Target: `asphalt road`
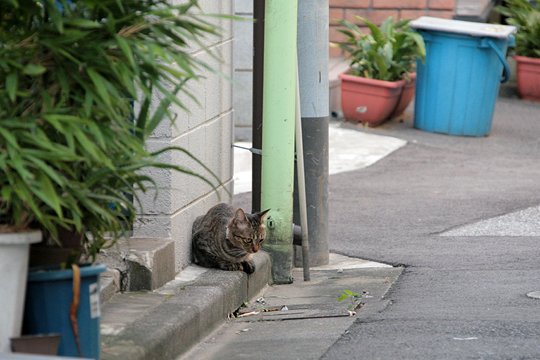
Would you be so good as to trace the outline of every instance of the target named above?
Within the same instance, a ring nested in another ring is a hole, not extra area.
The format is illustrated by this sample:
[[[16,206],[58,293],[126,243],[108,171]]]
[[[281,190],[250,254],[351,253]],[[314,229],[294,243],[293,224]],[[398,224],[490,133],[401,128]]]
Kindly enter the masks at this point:
[[[375,129],[359,129],[376,134],[394,136],[408,141],[407,145],[370,167],[356,171],[330,176],[330,251],[365,259],[404,265],[406,269],[386,298],[392,302],[384,311],[358,321],[325,353],[324,359],[540,359],[540,301],[526,296],[528,292],[540,290],[540,213],[537,209],[540,204],[540,105],[503,97],[498,101],[491,135],[482,139],[433,134],[413,129],[409,122],[400,123],[395,121]]]

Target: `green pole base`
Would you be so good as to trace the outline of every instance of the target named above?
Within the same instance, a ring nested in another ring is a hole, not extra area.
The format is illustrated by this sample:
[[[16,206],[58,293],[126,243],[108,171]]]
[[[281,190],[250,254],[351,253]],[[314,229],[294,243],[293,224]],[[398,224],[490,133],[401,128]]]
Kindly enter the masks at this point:
[[[290,244],[265,244],[264,249],[267,253],[268,252],[272,260],[272,272],[273,282],[276,284],[289,284],[293,282],[292,271],[293,266],[293,262],[292,243]]]

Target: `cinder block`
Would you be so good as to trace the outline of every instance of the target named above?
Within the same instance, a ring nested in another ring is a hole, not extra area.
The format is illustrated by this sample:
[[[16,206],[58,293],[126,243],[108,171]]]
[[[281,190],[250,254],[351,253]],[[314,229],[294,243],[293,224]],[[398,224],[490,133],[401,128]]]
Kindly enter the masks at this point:
[[[252,133],[253,131],[251,126],[247,127],[241,126],[236,126],[234,130],[234,136],[235,142],[252,142]]]
[[[230,165],[232,162],[232,114],[229,112],[209,122],[205,130],[207,148],[206,149],[205,164],[213,171],[215,175],[219,177],[220,181],[224,182],[228,180],[232,177],[232,173]]]
[[[233,68],[232,70],[233,62],[233,44],[232,40],[224,44],[223,62],[220,66],[220,71],[224,75],[220,77],[221,105],[221,112],[223,113],[228,112],[232,110],[233,84]]]
[[[246,21],[235,21],[233,25],[234,39],[234,51],[233,58],[235,70],[251,70],[253,67],[253,23],[248,16],[242,16]]]
[[[218,176],[219,176],[218,170],[219,166],[221,145],[220,145],[223,140],[221,138],[221,125],[219,117],[208,122],[205,128],[205,143],[206,143],[204,160],[206,165]]]
[[[174,278],[176,272],[174,264],[174,245],[173,241],[160,239],[131,238],[126,240],[127,249],[126,259],[128,275],[128,290],[132,291],[149,290],[155,290]]]
[[[221,141],[220,156],[220,176],[222,183],[224,183],[232,180],[233,176],[233,167],[234,163],[232,143],[233,143],[233,122],[232,117],[234,113],[231,112],[224,114],[220,121],[221,127],[221,131],[224,136],[222,143]]]
[[[253,12],[253,1],[251,0],[234,0],[234,13],[237,14],[252,14]]]
[[[140,215],[134,223],[133,230],[133,237],[149,237],[170,238],[171,232],[170,216],[146,215]]]
[[[233,29],[232,31],[233,23],[236,21],[222,17],[218,20],[220,20],[221,36],[222,40],[232,39],[233,35]],[[233,7],[233,0],[220,0],[220,14],[234,14]]]
[[[205,70],[204,75],[204,97],[205,101],[204,105],[205,115],[205,120],[213,119],[219,115],[220,109],[220,97],[219,76],[216,71],[219,69],[219,63],[216,58],[221,59],[223,55],[223,50],[222,46],[217,46],[211,49],[213,56],[206,54],[201,57],[213,70]]]
[[[141,208],[138,210],[141,215],[166,215],[171,214],[171,188],[172,170],[160,169],[146,169],[143,174],[152,176],[156,182],[158,189],[150,188],[145,192],[138,192],[137,195],[141,204]],[[165,161],[168,163],[172,163],[172,161],[168,155]]]
[[[100,276],[100,301],[102,304],[106,302],[111,299],[113,295],[121,291],[121,274],[119,270],[115,269],[108,268],[106,272],[102,273]]]
[[[251,71],[247,72],[243,72],[234,71],[234,85],[233,98],[234,118],[235,126],[240,127],[252,127],[252,80],[253,74]]]
[[[174,242],[169,239],[159,238],[125,238],[117,241],[112,247],[102,250],[99,256],[98,261],[107,265],[111,271],[111,275],[104,275],[105,281],[108,284],[107,278],[112,278],[113,285],[122,291],[154,290],[173,279],[176,273],[174,263]],[[109,292],[113,291],[114,289],[106,289],[106,293],[102,295],[106,298]]]
[[[194,211],[194,205],[182,209],[178,214],[174,215],[171,220],[172,226],[172,238],[175,243],[175,268],[178,273],[192,262],[191,253],[191,239],[192,225],[197,216],[200,216],[199,211]]]
[[[199,126],[204,123],[205,119],[205,101],[204,92],[205,90],[204,85],[205,79],[199,79],[195,80],[191,80],[188,84],[187,89],[192,95],[195,99],[190,98],[185,102],[188,110],[189,110],[187,114],[188,118],[188,130],[191,130]],[[202,53],[196,56],[202,60],[204,54]]]
[[[201,42],[203,49],[210,48],[221,40],[221,34],[222,30],[220,28],[220,19],[216,17],[205,16],[204,19],[211,24],[218,28],[217,35],[213,36],[205,36]],[[199,0],[199,5],[201,9],[201,14],[220,14],[220,1],[210,0]]]
[[[210,192],[212,190],[211,186],[199,178],[191,176],[176,174],[174,182],[175,185],[184,190],[184,200],[183,204],[185,205],[190,203]],[[208,167],[207,159],[206,159],[208,151],[207,136],[206,134],[208,123],[205,123],[204,125],[188,133],[188,150]],[[214,183],[215,181],[209,172],[204,168],[192,160],[187,160],[186,165],[193,171]],[[185,191],[187,188],[190,191]]]

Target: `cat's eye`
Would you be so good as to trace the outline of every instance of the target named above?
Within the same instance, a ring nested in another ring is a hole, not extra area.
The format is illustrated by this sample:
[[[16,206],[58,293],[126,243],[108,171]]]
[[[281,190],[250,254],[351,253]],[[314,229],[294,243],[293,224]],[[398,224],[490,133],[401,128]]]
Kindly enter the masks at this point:
[[[244,243],[248,244],[252,243],[252,239],[251,238],[241,237],[243,236],[238,236]]]

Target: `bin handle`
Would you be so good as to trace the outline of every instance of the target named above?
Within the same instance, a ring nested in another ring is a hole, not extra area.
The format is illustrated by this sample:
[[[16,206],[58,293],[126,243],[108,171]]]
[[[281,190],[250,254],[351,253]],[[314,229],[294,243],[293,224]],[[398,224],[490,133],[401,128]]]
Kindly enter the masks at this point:
[[[503,83],[507,82],[509,80],[510,74],[511,72],[510,67],[502,53],[498,47],[494,44],[492,40],[487,40],[487,43],[495,53],[497,55],[503,66],[503,71],[502,78],[500,82]]]

